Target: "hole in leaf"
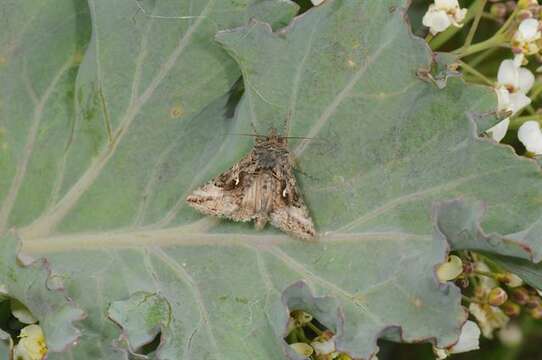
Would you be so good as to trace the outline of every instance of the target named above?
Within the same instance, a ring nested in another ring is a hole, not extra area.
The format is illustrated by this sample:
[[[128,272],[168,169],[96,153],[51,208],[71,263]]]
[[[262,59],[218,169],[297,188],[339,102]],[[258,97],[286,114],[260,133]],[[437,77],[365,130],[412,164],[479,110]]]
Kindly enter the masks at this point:
[[[31,313],[25,305],[15,299],[6,297],[0,298],[0,329],[4,334],[0,333],[0,340],[6,341],[10,343],[11,358],[15,360],[22,360],[32,358],[29,356],[38,356],[45,357],[48,351],[43,332],[37,320]]]
[[[0,302],[0,329],[8,333],[15,342],[20,334],[21,329],[25,327],[27,324],[20,321],[14,314],[12,310],[13,309],[12,300],[7,298]]]
[[[160,344],[161,338],[161,332],[158,332],[151,342],[148,343],[144,345],[135,351],[136,355],[130,355],[129,358],[131,360],[138,360],[142,358],[138,356],[136,356],[139,355],[149,356],[153,354],[154,354]]]
[[[298,14],[304,13],[314,6],[310,0],[294,0],[294,2],[298,4],[300,8]]]
[[[235,115],[235,111],[240,100],[244,92],[244,86],[242,77],[240,77],[234,84],[231,88],[228,93],[228,99],[225,108],[224,116],[225,114],[226,119],[232,119]]]

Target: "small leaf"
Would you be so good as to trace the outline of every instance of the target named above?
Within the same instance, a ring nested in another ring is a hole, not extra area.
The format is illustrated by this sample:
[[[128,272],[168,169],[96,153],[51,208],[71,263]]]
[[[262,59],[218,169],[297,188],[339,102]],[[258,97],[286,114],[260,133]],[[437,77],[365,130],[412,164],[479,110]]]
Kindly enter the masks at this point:
[[[0,238],[0,268],[4,271],[0,272],[0,281],[9,296],[22,304],[40,322],[40,326],[43,330],[49,349],[54,352],[60,352],[72,346],[80,336],[80,332],[73,323],[84,318],[84,312],[80,309],[67,297],[62,289],[51,288],[47,285],[51,274],[48,262],[43,259],[37,260],[26,266],[20,264],[17,258],[17,254],[19,241],[12,234]]]
[[[155,337],[161,334],[161,345],[157,355],[157,359],[168,359],[168,357],[162,357],[161,352],[168,352],[167,348],[171,346],[175,341],[174,319],[172,319],[171,309],[170,305],[166,299],[158,295],[144,292],[136,292],[128,300],[115,302],[110,305],[107,316],[121,327],[123,333],[122,337],[126,338],[130,347],[131,354],[153,341]]]

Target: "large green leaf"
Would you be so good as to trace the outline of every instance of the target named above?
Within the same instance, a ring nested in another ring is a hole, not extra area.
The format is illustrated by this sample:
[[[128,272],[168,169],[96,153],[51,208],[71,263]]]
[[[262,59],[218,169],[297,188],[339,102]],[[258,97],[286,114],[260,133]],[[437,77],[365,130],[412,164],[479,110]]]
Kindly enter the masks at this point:
[[[144,14],[135,1],[89,0],[93,35],[76,78],[61,60],[43,68],[63,51],[46,45],[55,40],[67,47],[64,56],[72,60],[84,21],[56,36],[37,27],[43,53],[31,64],[15,64],[9,54],[2,70],[2,120],[9,156],[0,157],[3,176],[0,180],[0,229],[16,227],[27,252],[47,256],[64,278],[70,294],[87,313],[80,345],[67,354],[53,354],[50,358],[119,359],[160,332],[161,344],[152,356],[159,359],[281,359],[293,356],[282,340],[289,309],[305,308],[337,333],[337,347],[365,359],[377,351],[376,338],[381,336],[408,341],[431,339],[440,346],[452,345],[466,316],[456,287],[436,284],[432,268],[446,256],[446,249],[434,248],[431,210],[434,202],[459,197],[488,204],[483,228],[504,234],[520,232],[536,222],[541,209],[540,171],[534,164],[519,160],[510,149],[477,137],[476,117],[496,108],[494,92],[451,78],[444,90],[417,78],[418,70],[430,68],[430,52],[422,40],[412,37],[402,15],[407,1],[329,0],[293,21],[286,29],[273,34],[269,26],[254,19],[248,26],[237,28],[259,13],[279,25],[293,13],[291,4],[283,1],[227,0],[143,2]],[[251,131],[251,123],[264,134],[271,125],[291,135],[315,138],[289,143],[302,171],[298,179],[320,234],[317,242],[308,243],[289,238],[271,228],[259,233],[250,226],[200,216],[184,204],[184,197],[197,186],[235,163],[250,147],[252,139],[227,134]],[[239,76],[240,66],[246,91],[232,118],[230,89]],[[217,36],[232,58],[212,39],[216,31],[234,28]],[[36,7],[36,1],[27,0],[11,7]],[[62,4],[48,7],[48,11],[61,13]],[[34,97],[38,99],[34,106],[22,107]],[[42,83],[33,93],[27,84]],[[18,80],[28,66],[26,82]]]

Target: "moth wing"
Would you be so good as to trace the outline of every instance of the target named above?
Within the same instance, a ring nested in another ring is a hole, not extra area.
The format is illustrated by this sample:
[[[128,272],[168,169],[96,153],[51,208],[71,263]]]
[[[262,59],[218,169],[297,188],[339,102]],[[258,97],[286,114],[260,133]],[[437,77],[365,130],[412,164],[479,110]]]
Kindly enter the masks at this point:
[[[282,230],[283,231],[296,237],[309,240],[314,238],[315,234],[316,234],[313,222],[304,203],[300,199],[298,201],[290,205],[286,205],[274,208],[270,215],[272,225]]]
[[[203,214],[229,218],[233,218],[233,215],[239,210],[240,204],[238,200],[228,191],[211,181],[207,184],[197,189],[190,195],[186,199],[188,204]]]
[[[241,189],[235,188],[239,180],[241,169],[244,171],[249,168],[252,161],[252,151],[231,168],[219,175],[203,186],[193,191],[186,199],[188,204],[203,214],[222,217],[238,221],[248,221],[252,219],[254,214],[250,213],[250,209],[245,208],[242,204],[243,195]]]

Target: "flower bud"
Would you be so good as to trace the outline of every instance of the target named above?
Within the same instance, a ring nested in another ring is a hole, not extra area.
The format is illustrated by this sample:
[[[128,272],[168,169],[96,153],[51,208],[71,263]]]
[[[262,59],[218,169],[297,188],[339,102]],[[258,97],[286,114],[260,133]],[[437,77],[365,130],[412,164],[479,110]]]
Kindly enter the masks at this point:
[[[510,347],[516,347],[520,345],[523,339],[523,335],[522,330],[518,325],[514,324],[509,324],[499,330],[498,335],[500,340],[505,346]]]
[[[521,309],[519,305],[514,303],[510,301],[508,301],[501,305],[500,307],[505,314],[510,317],[513,317],[517,316],[521,313]]]
[[[512,273],[502,273],[504,274],[500,274],[497,276],[497,280],[505,284],[509,287],[513,288],[521,286],[523,283],[522,279],[516,275]]]
[[[538,320],[542,319],[542,306],[537,306],[539,307],[534,308],[529,311],[531,315],[534,319]]]
[[[530,297],[529,293],[527,289],[523,287],[519,287],[519,288],[512,289],[510,294],[511,300],[521,305],[525,305],[528,301]]]
[[[48,351],[44,335],[40,326],[33,324],[25,327],[21,330],[18,343],[13,350],[14,359],[41,360],[46,357]]]
[[[495,3],[494,5],[493,3],[490,9],[490,14],[497,18],[504,18],[506,15],[508,10],[507,9],[506,5],[501,3]]]
[[[525,9],[530,7],[534,5],[538,5],[538,0],[519,0],[517,3],[517,7],[518,5],[520,9]]]
[[[499,306],[503,304],[508,300],[508,296],[506,292],[506,291],[499,287],[495,287],[489,292],[488,297],[488,303],[491,305],[495,306]]]
[[[309,358],[313,353],[313,348],[307,344],[303,343],[294,343],[289,345],[295,352],[304,358]]]
[[[528,299],[526,303],[526,307],[531,308],[531,309],[534,308],[542,306],[542,299],[536,295],[531,295]]]
[[[436,273],[437,277],[440,282],[444,282],[452,280],[456,278],[463,273],[463,264],[461,259],[458,256],[450,255],[447,262],[440,264],[437,268]]]
[[[291,316],[295,321],[295,323],[297,327],[301,327],[312,321],[313,318],[312,315],[301,310],[296,310],[292,311]]]

